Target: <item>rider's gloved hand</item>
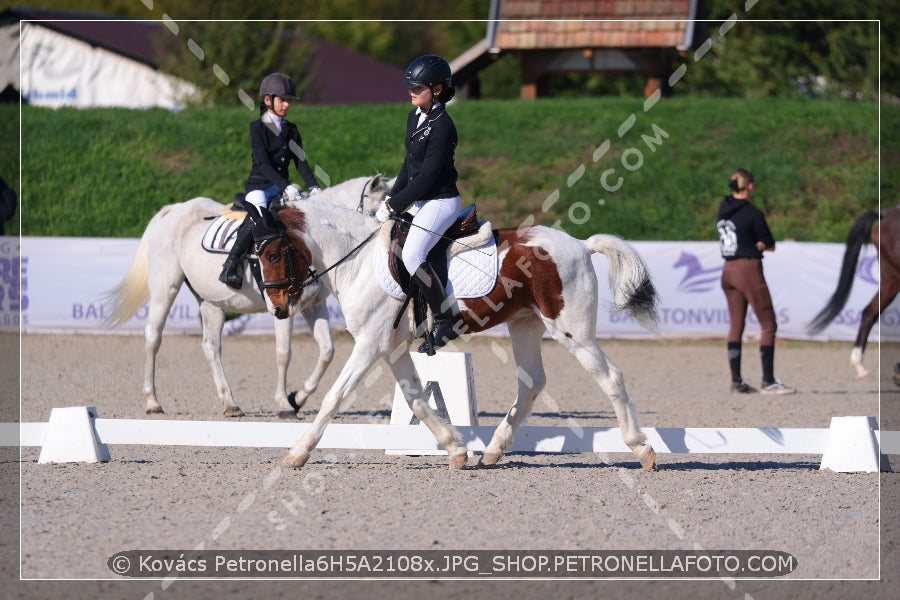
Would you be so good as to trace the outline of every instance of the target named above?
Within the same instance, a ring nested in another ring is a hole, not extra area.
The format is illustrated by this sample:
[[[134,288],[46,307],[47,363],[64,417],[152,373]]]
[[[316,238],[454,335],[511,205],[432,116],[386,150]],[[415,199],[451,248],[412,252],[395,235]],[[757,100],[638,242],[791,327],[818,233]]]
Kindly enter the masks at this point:
[[[386,201],[384,201],[380,206],[375,214],[376,219],[380,222],[383,223],[392,217],[393,214]]]
[[[299,189],[296,185],[290,184],[285,189],[285,194],[290,201],[298,200],[302,197]]]

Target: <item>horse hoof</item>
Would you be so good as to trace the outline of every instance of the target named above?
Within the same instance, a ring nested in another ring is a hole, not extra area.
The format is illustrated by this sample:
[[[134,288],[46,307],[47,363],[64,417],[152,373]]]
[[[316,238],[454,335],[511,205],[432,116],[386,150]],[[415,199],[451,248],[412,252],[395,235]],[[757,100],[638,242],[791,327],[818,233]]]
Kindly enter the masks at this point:
[[[636,454],[638,459],[642,466],[646,470],[651,471],[656,469],[656,454],[652,447],[648,445],[642,445]]]
[[[491,451],[485,451],[482,456],[479,462],[479,465],[484,466],[495,466],[501,457],[503,452]]]
[[[308,453],[304,453],[298,456],[289,454],[282,460],[282,465],[288,468],[297,469],[301,468],[306,464],[308,460],[310,455]]]
[[[301,396],[299,391],[295,390],[288,394],[286,402],[281,405],[287,405],[296,412],[300,410],[305,404],[313,391],[306,391],[304,388],[302,396]]]
[[[239,407],[235,406],[230,406],[225,409],[224,414],[227,417],[242,417],[246,415]]]
[[[282,410],[277,413],[278,418],[284,420],[289,420],[294,421],[299,420],[299,415],[295,411],[291,410]]]
[[[155,406],[157,407],[150,407],[146,409],[145,413],[148,414],[164,414],[164,413],[163,409],[159,406]]]
[[[450,470],[459,470],[466,464],[468,457],[467,451],[464,448],[461,452],[450,456],[450,460],[449,465]]]

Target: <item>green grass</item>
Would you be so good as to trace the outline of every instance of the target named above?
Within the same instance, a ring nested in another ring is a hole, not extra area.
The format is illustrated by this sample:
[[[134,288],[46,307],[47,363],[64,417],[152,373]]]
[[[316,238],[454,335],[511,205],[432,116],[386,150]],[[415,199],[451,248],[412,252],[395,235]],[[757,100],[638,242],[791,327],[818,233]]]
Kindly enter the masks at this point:
[[[456,159],[464,202],[477,202],[480,215],[498,226],[516,226],[531,215],[540,223],[559,225],[579,237],[602,230],[636,240],[715,240],[714,215],[732,169],[743,166],[754,172],[758,184],[754,202],[765,210],[777,239],[842,242],[854,217],[878,204],[879,108],[877,104],[839,101],[768,99],[764,100],[675,98],[661,100],[645,112],[642,99],[600,98],[458,102],[449,108],[461,137]],[[160,206],[202,195],[228,202],[242,187],[249,168],[248,123],[257,116],[244,108],[189,109],[184,111],[104,109],[46,109],[24,106],[22,110],[21,234],[32,236],[137,237]],[[378,171],[393,176],[402,162],[406,105],[297,106],[288,115],[299,127],[310,162],[333,183]],[[900,107],[881,106],[881,189],[883,205],[894,205],[900,188]],[[18,106],[0,105],[3,139],[15,139]],[[0,149],[0,169],[9,174],[19,158],[14,148]],[[628,131],[620,128],[633,115]],[[558,192],[557,202],[545,202]],[[601,157],[595,152],[609,144]],[[19,233],[16,223],[7,232]]]

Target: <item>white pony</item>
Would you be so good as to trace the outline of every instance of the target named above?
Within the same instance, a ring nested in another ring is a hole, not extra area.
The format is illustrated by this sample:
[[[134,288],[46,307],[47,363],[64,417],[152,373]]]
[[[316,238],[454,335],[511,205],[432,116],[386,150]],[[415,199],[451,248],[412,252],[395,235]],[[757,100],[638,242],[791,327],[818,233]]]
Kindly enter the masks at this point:
[[[499,250],[499,270],[493,289],[482,297],[457,300],[460,311],[457,327],[463,336],[506,322],[519,375],[517,397],[483,453],[480,464],[493,465],[500,459],[546,382],[540,348],[544,330],[574,355],[612,402],[624,440],[644,467],[652,470],[656,454],[638,428],[634,406],[626,392],[621,371],[613,365],[596,343],[598,285],[590,254],[602,252],[609,261],[610,285],[613,292],[613,310],[627,312],[649,330],[655,332],[658,297],[642,259],[632,247],[616,236],[597,234],[583,241],[542,225],[497,230],[495,236]],[[403,303],[383,290],[373,267],[376,252],[387,252],[371,235],[380,228],[375,219],[351,210],[306,200],[282,211],[270,223],[272,230],[281,230],[280,236],[269,236],[259,252],[264,281],[283,281],[289,263],[308,265],[336,296],[355,342],[351,355],[324,399],[314,422],[283,460],[283,465],[296,468],[304,465],[337,411],[377,360],[385,358],[414,414],[427,425],[448,452],[451,469],[460,468],[467,461],[467,451],[457,431],[437,417],[428,406],[421,379],[408,352],[412,337],[409,319],[400,319],[397,330],[392,326]],[[266,288],[272,302],[279,302],[285,290]]]
[[[186,284],[198,301],[203,331],[202,348],[211,368],[218,395],[227,416],[242,416],[243,412],[235,403],[221,362],[221,341],[226,311],[243,314],[268,311],[277,316],[275,320],[276,358],[278,377],[275,398],[280,416],[294,418],[297,411],[315,390],[333,358],[334,350],[325,300],[330,293],[323,285],[313,284],[304,289],[300,298],[300,311],[308,324],[319,347],[319,357],[315,367],[294,400],[287,395],[287,371],[291,356],[290,341],[296,296],[276,306],[261,294],[246,263],[242,289],[234,290],[217,280],[226,254],[211,253],[201,248],[201,240],[212,218],[222,214],[224,205],[212,199],[200,197],[181,203],[164,206],[151,220],[143,234],[132,265],[123,279],[109,294],[106,301],[109,316],[105,323],[109,328],[121,325],[135,314],[149,298],[150,305],[145,332],[145,374],[143,390],[147,413],[162,413],[155,386],[155,365],[167,316],[182,284]],[[360,177],[326,188],[314,197],[316,202],[332,202],[372,214],[389,190],[383,176]]]

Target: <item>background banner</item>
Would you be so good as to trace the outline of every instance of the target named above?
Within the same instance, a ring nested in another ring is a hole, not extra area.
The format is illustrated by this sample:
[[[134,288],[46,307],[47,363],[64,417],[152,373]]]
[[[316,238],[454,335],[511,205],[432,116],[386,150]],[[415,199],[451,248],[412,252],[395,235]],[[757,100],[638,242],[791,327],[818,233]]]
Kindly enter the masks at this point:
[[[26,332],[110,332],[103,327],[105,294],[121,280],[130,265],[138,244],[138,239],[109,238],[5,237],[0,238],[0,328],[7,330],[21,329]],[[864,246],[849,302],[833,323],[814,339],[806,334],[806,325],[833,294],[844,250],[844,244],[779,242],[775,253],[766,253],[763,265],[777,313],[779,338],[854,341],[862,311],[878,290],[878,262],[874,247]],[[727,333],[728,317],[725,299],[719,284],[722,263],[717,242],[632,242],[633,246],[644,257],[661,297],[658,319],[663,336],[720,337]],[[625,315],[610,314],[607,261],[602,254],[592,256],[600,291],[597,332],[599,338],[650,338],[650,334]],[[200,333],[198,304],[186,287],[182,287],[170,312],[165,331],[169,333]],[[900,342],[900,302],[895,301],[884,313],[869,338]],[[271,333],[273,316],[262,313],[233,319],[226,324],[226,333]],[[145,307],[124,325],[112,332],[143,333],[147,311]],[[328,300],[333,327],[342,328],[345,321],[333,296]],[[751,310],[745,332],[750,338],[758,335],[759,327]],[[308,327],[299,314],[295,319],[295,332],[308,332]],[[490,334],[505,335],[505,325],[489,330]]]

